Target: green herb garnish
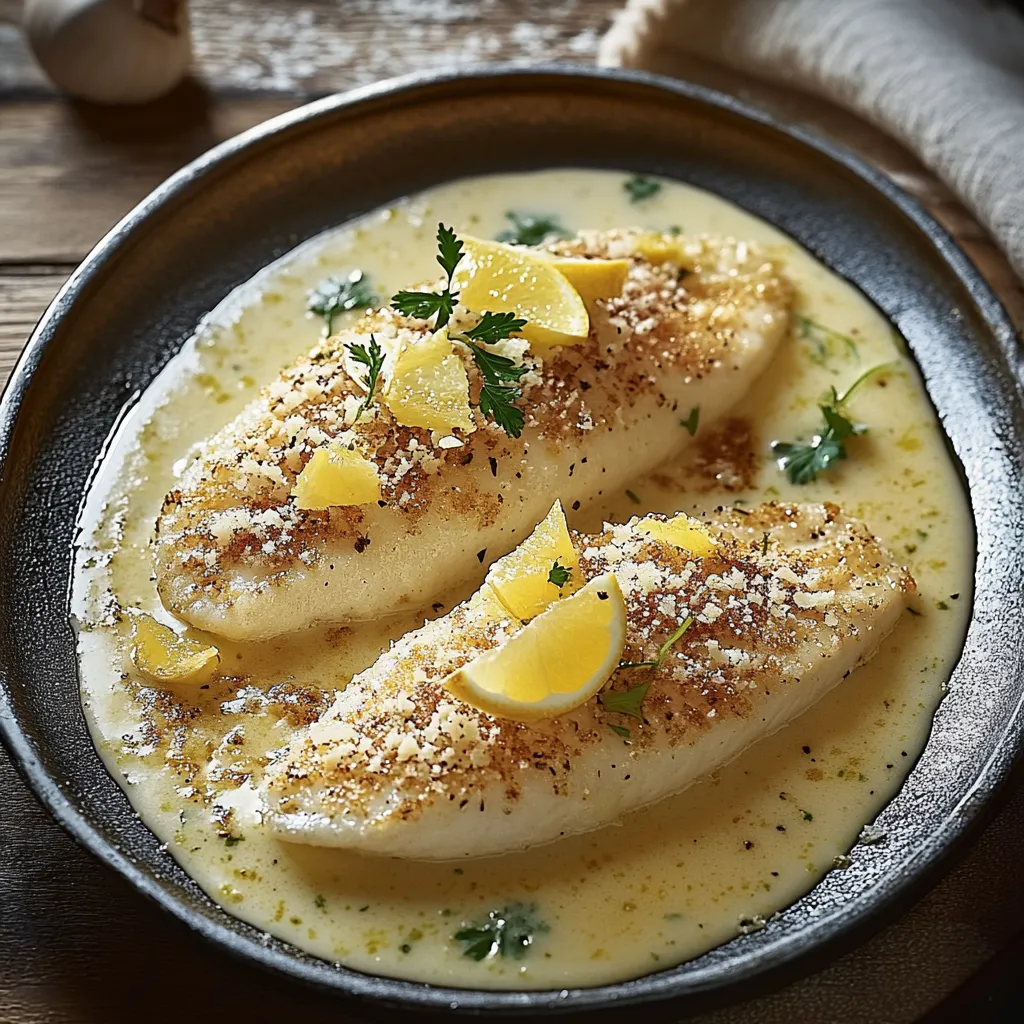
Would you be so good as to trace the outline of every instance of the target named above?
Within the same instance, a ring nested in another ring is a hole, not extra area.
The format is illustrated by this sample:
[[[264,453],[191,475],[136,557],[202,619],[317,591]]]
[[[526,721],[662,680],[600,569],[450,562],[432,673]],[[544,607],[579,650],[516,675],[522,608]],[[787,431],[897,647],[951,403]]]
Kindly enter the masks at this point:
[[[636,175],[625,182],[623,187],[628,194],[631,203],[637,203],[652,197],[660,191],[662,187],[661,183],[649,177],[642,175]]]
[[[568,233],[554,216],[521,214],[509,210],[505,215],[512,226],[498,235],[496,240],[504,243],[531,246],[537,246],[549,239],[566,237]]]
[[[626,739],[631,738],[631,732],[629,728],[611,723],[606,723],[611,730],[616,734]]]
[[[520,437],[525,422],[525,414],[513,404],[523,395],[519,381],[528,369],[504,356],[489,351],[482,347],[507,339],[524,327],[527,321],[510,312],[483,312],[478,324],[469,331],[450,334],[451,338],[467,346],[483,379],[479,400],[481,414],[491,419],[511,437]],[[446,274],[446,284],[441,293],[401,291],[392,296],[392,307],[404,315],[425,320],[435,316],[435,330],[448,325],[459,294],[452,290],[454,272],[464,254],[463,245],[452,229],[442,223],[437,226],[438,262]]]
[[[570,567],[562,566],[556,558],[548,574],[548,582],[560,589],[565,586],[571,576],[572,570]]]
[[[687,430],[691,437],[695,436],[698,427],[700,407],[698,406],[692,408],[687,418],[680,421],[680,425]]]
[[[549,931],[549,927],[545,922],[538,920],[536,904],[515,903],[501,910],[492,910],[482,924],[462,929],[454,934],[454,939],[463,945],[463,955],[479,962],[497,956],[521,959],[533,944],[537,935]]]
[[[377,298],[370,284],[369,279],[361,270],[355,269],[346,278],[330,277],[321,282],[310,295],[307,304],[307,310],[325,319],[327,336],[333,333],[334,318],[340,314],[359,308],[369,307],[377,303]]]
[[[640,662],[620,662],[618,669],[649,668],[657,669],[666,655],[691,626],[693,622],[692,616],[688,616],[660,647],[654,659]]]
[[[771,448],[781,470],[785,471],[790,481],[795,484],[804,484],[814,480],[837,460],[846,458],[846,441],[851,437],[866,433],[867,427],[848,418],[845,407],[855,392],[869,379],[890,369],[889,364],[881,364],[866,371],[841,395],[831,386],[829,399],[819,407],[824,420],[823,428],[809,443],[791,442],[773,442]]]
[[[637,494],[630,489],[626,489],[625,493],[628,498],[635,504],[641,504],[641,500]]]
[[[609,690],[598,693],[598,699],[604,711],[627,715],[643,721],[641,706],[651,683],[649,679],[646,683],[638,684],[624,691]],[[656,670],[671,649],[692,625],[693,618],[688,616],[659,648],[654,659],[640,662],[620,662],[618,669],[652,668]],[[629,736],[629,731],[610,724],[613,731],[620,735]]]
[[[604,711],[627,715],[643,721],[643,716],[640,709],[651,683],[649,681],[634,686],[624,691],[606,691],[599,693],[598,698]],[[622,665],[619,667],[636,667],[632,665]]]
[[[384,362],[385,355],[372,333],[368,347],[360,343],[352,343],[345,347],[355,361],[368,367],[368,371],[360,381],[366,389],[366,396],[356,412],[353,422],[358,421],[362,414],[369,406],[373,398]]]
[[[859,363],[859,350],[856,342],[851,336],[835,330],[804,315],[797,314],[798,337],[809,342],[811,347],[809,353],[811,360],[820,365],[826,365],[833,356],[837,345],[842,345],[845,349],[845,355],[849,359]]]

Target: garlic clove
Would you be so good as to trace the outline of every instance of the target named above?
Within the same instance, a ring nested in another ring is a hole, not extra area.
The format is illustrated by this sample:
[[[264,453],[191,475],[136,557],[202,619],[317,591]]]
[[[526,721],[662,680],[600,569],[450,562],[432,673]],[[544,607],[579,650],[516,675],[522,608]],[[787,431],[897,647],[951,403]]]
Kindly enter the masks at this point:
[[[37,60],[54,83],[68,94],[103,104],[136,104],[151,101],[171,90],[183,77],[191,58],[191,41],[186,0],[26,0],[23,21],[27,38]]]

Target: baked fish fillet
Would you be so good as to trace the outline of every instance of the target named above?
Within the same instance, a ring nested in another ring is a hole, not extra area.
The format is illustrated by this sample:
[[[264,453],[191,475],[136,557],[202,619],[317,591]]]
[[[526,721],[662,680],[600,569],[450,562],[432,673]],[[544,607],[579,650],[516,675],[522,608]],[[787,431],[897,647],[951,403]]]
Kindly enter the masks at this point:
[[[264,783],[265,820],[283,839],[416,859],[446,859],[501,854],[596,829],[693,784],[802,713],[868,659],[895,624],[915,583],[860,523],[845,517],[835,505],[769,505],[743,516],[730,510],[705,525],[720,544],[715,553],[701,559],[643,534],[635,520],[594,537],[576,537],[584,580],[613,570],[624,593],[628,612],[626,661],[648,660],[688,615],[694,622],[656,669],[620,669],[607,686],[620,691],[649,680],[640,720],[604,710],[597,697],[567,715],[533,725],[495,718],[453,699],[441,684],[445,676],[516,630],[486,584],[471,600],[401,639],[343,691],[328,712],[295,739],[285,755],[270,767]],[[628,742],[611,727],[630,730]]]
[[[494,347],[529,364],[520,403],[527,416],[521,438],[513,439],[473,409],[475,431],[442,437],[425,429],[399,425],[379,401],[351,426],[364,393],[353,377],[344,346],[368,341],[371,332],[391,350],[429,336],[430,326],[387,309],[370,312],[350,330],[329,338],[289,369],[226,428],[202,444],[159,516],[155,553],[158,592],[169,611],[200,628],[235,639],[259,639],[321,623],[371,620],[409,606],[425,608],[453,587],[478,582],[486,564],[515,547],[558,497],[575,509],[674,456],[691,440],[679,421],[699,406],[702,426],[735,405],[761,373],[789,328],[793,287],[776,266],[749,244],[732,240],[673,241],[687,262],[641,255],[644,236],[636,232],[591,233],[558,246],[562,255],[632,258],[622,295],[591,307],[591,337],[580,346],[555,349],[539,361],[519,339]],[[318,447],[339,436],[374,463],[382,480],[380,504],[300,510],[290,496],[296,477]],[[481,381],[468,352],[455,345],[468,370],[474,404]]]

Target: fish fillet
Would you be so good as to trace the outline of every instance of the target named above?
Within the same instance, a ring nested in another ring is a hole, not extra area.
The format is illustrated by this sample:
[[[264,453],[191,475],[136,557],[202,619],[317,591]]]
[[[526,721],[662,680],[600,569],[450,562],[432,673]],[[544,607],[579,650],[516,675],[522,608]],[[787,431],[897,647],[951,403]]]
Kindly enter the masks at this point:
[[[490,716],[452,698],[441,684],[446,675],[517,630],[487,586],[452,612],[407,635],[351,682],[322,717],[294,740],[286,754],[269,769],[263,788],[266,821],[285,840],[409,858],[444,859],[501,854],[596,829],[691,785],[804,712],[872,655],[895,624],[916,584],[859,522],[846,518],[835,505],[766,505],[745,516],[729,510],[706,524],[720,543],[715,553],[699,559],[636,530],[636,520],[593,537],[576,537],[584,579],[613,570],[624,592],[628,613],[626,661],[648,660],[688,615],[694,622],[656,669],[619,669],[609,685],[619,691],[649,681],[641,718],[605,711],[597,697],[562,717],[530,725]]]
[[[343,346],[368,342],[371,331],[392,349],[428,336],[431,327],[388,310],[370,311],[353,329],[327,339],[268,388],[228,426],[203,444],[166,500],[158,521],[155,555],[158,592],[169,611],[200,628],[235,639],[259,639],[321,623],[371,620],[407,607],[426,607],[453,587],[479,582],[486,564],[514,547],[559,497],[576,509],[676,455],[691,439],[679,421],[699,406],[702,427],[735,405],[765,368],[789,327],[793,287],[773,262],[749,243],[704,238],[680,243],[688,267],[642,256],[637,232],[587,233],[557,246],[563,255],[631,258],[622,296],[594,304],[590,338],[580,346],[555,349],[539,361],[519,339],[504,343],[504,351],[530,364],[520,404],[528,416],[521,438],[513,439],[474,410],[476,431],[442,437],[428,430],[400,426],[380,402],[351,426],[364,394]],[[300,511],[290,496],[294,481],[317,447],[341,436],[375,464],[383,481],[380,504]],[[474,402],[481,382],[468,354],[457,346],[467,365]]]

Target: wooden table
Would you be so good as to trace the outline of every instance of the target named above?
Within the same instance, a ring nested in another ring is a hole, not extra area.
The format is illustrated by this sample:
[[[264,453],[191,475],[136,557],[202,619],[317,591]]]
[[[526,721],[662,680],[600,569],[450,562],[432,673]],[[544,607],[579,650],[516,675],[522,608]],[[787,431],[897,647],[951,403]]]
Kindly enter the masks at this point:
[[[31,328],[66,276],[112,223],[167,175],[220,140],[312,97],[411,70],[504,59],[592,61],[599,38],[620,0],[313,0],[192,0],[198,81],[189,82],[165,100],[143,110],[105,110],[67,101],[54,93],[35,65],[18,31],[19,0],[0,0],[0,382],[5,380]],[[351,1019],[333,1002],[257,972],[198,942],[82,851],[40,810],[0,750],[0,1021],[16,1024],[190,1020],[280,1021],[299,1017],[308,1022]],[[707,1021],[898,1022],[917,1020],[992,958],[1020,956],[1019,919],[1024,906],[1024,881],[1019,851],[1024,848],[1024,788],[1019,787],[958,868],[900,921],[826,970],[756,1004],[702,1018]],[[761,103],[852,145],[914,193],[950,228],[1003,298],[1019,326],[1024,323],[1024,290],[983,230],[911,156],[873,129],[824,104],[696,64],[688,76]],[[976,984],[928,1020],[976,1019]]]

